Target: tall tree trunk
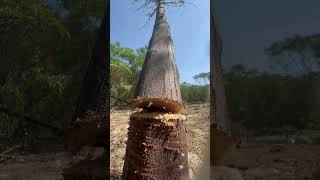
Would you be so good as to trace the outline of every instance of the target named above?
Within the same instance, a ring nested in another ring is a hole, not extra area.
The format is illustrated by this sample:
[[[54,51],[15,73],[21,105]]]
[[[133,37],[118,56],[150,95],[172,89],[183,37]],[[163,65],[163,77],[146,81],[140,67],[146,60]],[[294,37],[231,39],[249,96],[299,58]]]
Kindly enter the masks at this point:
[[[110,159],[109,153],[110,153],[109,145],[110,139],[108,132],[109,132],[109,91],[110,84],[109,79],[109,74],[110,70],[109,63],[110,52],[108,48],[109,46],[109,0],[107,0],[105,6],[105,13],[100,28],[96,43],[92,53],[92,57],[89,63],[86,75],[83,82],[83,86],[80,93],[78,105],[76,109],[75,114],[70,126],[66,129],[65,133],[66,149],[72,152],[77,152],[84,146],[89,146],[104,147],[105,149],[104,153],[99,159],[82,161],[65,170],[63,174],[65,179],[107,179],[109,176],[109,168],[107,165]],[[92,168],[94,164],[95,168],[93,170]]]
[[[165,15],[164,6],[164,0],[159,0],[156,13],[156,19],[152,36],[147,54],[137,87],[136,86],[135,98],[132,104],[133,107],[137,107],[144,108],[144,111],[135,113],[130,116],[128,138],[122,180],[160,180],[183,179],[189,179],[188,156],[186,138],[185,116],[180,114],[174,114],[181,110],[182,104],[179,82],[179,78],[173,50],[173,43],[170,34],[169,26]]]
[[[211,83],[210,84],[211,92],[210,119],[211,123],[210,128],[210,153],[211,165],[220,161],[224,156],[232,145],[231,131],[230,126],[230,119],[228,113],[225,92],[223,78],[223,74],[221,61],[222,47],[221,38],[217,30],[215,19],[213,12],[213,2],[211,2],[211,48],[210,47],[211,55],[211,64],[210,71],[211,69],[210,79]]]
[[[67,146],[67,149],[74,149],[84,145],[95,145],[102,146],[106,144],[106,140],[110,138],[105,134],[108,132],[109,124],[109,86],[110,88],[109,75],[110,70],[109,63],[109,55],[110,53],[108,49],[109,36],[108,32],[109,18],[108,19],[109,11],[109,1],[107,1],[106,9],[96,42],[95,46],[92,53],[92,57],[89,63],[86,75],[83,81],[83,85],[80,94],[74,117],[71,123],[71,129],[67,128],[67,141],[71,140],[71,147]],[[76,143],[74,138],[78,138]],[[101,128],[97,128],[98,125]]]
[[[102,21],[96,43],[92,53],[92,57],[89,63],[86,75],[83,82],[81,94],[80,94],[78,103],[73,120],[74,122],[78,117],[82,117],[89,111],[94,111],[99,115],[108,117],[109,115],[109,69],[109,57],[110,53],[108,47],[109,38],[108,29],[108,25],[109,20],[108,16],[109,12],[105,11],[104,17]],[[107,3],[109,7],[109,1],[107,0]]]
[[[138,83],[136,89],[135,94],[135,98],[132,104],[133,107],[148,108],[162,108],[166,111],[173,112],[179,112],[182,108],[182,103],[179,82],[179,76],[177,68],[176,63],[173,47],[172,39],[170,33],[170,29],[165,13],[165,7],[164,0],[158,0],[158,4],[156,14],[156,18],[152,36],[149,43],[148,49],[144,63]]]

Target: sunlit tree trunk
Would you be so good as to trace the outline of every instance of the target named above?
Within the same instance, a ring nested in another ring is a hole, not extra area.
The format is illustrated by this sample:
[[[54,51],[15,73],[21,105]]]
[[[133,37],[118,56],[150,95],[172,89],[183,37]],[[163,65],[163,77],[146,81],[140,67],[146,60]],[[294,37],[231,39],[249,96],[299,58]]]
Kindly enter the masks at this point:
[[[144,111],[135,113],[130,116],[130,120],[127,145],[122,179],[127,180],[138,180],[143,179],[158,180],[189,179],[188,156],[186,138],[185,116],[177,113],[182,109],[182,103],[179,84],[179,77],[173,50],[173,43],[170,34],[169,26],[165,14],[165,4],[164,0],[159,0],[157,5],[155,25],[151,39],[149,43],[149,47],[139,81],[136,88],[135,97],[132,106],[143,108]]]
[[[173,47],[173,42],[170,33],[170,29],[165,13],[165,0],[159,0],[156,13],[156,18],[152,36],[150,40],[146,57],[136,89],[135,94],[135,100],[132,105],[135,107],[140,107],[145,108],[149,106],[157,108],[161,108],[166,107],[165,111],[179,112],[182,107],[182,103],[179,82],[179,76],[177,68],[176,63]],[[168,100],[163,102],[163,99]],[[148,103],[153,102],[151,105]]]
[[[230,119],[228,114],[225,91],[224,87],[222,66],[221,61],[222,47],[221,38],[217,30],[215,19],[213,12],[213,2],[211,2],[211,48],[210,47],[211,55],[211,63],[210,72],[211,70],[210,78],[211,84],[210,82],[211,93],[210,118],[211,122],[210,129],[210,154],[211,164],[218,163],[224,156],[228,151],[228,149],[232,146],[232,142],[230,126]]]

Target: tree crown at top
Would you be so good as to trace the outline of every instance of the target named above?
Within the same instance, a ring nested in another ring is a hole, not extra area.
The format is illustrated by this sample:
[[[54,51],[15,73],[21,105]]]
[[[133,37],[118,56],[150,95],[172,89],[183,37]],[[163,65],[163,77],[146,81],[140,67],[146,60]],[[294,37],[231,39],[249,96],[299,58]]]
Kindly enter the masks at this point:
[[[147,15],[152,16],[154,15],[155,10],[161,1],[165,6],[176,7],[180,7],[187,4],[192,4],[188,1],[190,0],[133,0],[134,2],[134,3],[138,4],[138,10],[145,10],[143,11],[147,13]],[[152,13],[149,12],[151,11]]]

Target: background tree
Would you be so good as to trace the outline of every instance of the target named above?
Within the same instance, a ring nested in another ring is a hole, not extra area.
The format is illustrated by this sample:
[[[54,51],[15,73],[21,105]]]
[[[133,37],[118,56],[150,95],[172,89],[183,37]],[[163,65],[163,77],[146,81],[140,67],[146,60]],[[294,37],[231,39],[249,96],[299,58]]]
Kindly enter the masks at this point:
[[[205,85],[209,83],[210,79],[210,72],[205,72],[207,73],[200,73],[194,76],[193,77],[194,80],[203,85]]]
[[[77,98],[77,92],[81,85],[92,51],[101,19],[103,9],[96,8],[96,10],[84,8],[82,11],[87,13],[77,13],[80,11],[75,5],[65,6],[59,3],[59,6],[52,6],[49,2],[37,0],[33,0],[19,1],[14,0],[1,2],[0,13],[0,45],[1,49],[0,56],[1,61],[0,70],[0,103],[10,111],[32,119],[59,129],[65,127],[71,120],[74,112]],[[0,131],[11,138],[19,133],[19,129],[25,129],[37,136],[45,132],[37,124],[28,122],[24,118],[12,117],[5,113],[0,113]],[[96,2],[95,6],[99,7],[98,1],[88,1],[89,6]],[[90,19],[90,22],[83,21],[84,18]],[[96,11],[98,13],[88,13]]]
[[[146,53],[148,47],[140,48],[135,50],[128,48],[121,47],[119,43],[110,43],[111,57],[111,62],[110,66],[111,70],[110,78],[111,84],[111,102],[112,106],[118,106],[123,103],[114,98],[116,97],[128,102],[133,98],[134,89],[138,80],[142,67]]]
[[[296,35],[292,37],[286,38],[283,40],[272,43],[265,51],[271,58],[285,70],[288,72],[297,72],[301,74],[307,74],[319,70],[320,66],[320,34],[315,34],[311,35],[304,36]]]
[[[135,49],[135,50],[130,48],[122,47],[120,43],[110,43],[111,53],[110,75],[111,91],[111,107],[115,107],[122,108],[133,98],[134,88],[138,80],[138,77],[141,71],[145,56],[146,55],[147,47]],[[207,78],[208,73],[199,73],[194,76],[198,81],[206,84],[200,84],[202,85],[187,83],[185,82],[180,84],[182,98],[185,103],[204,103],[209,101],[208,76]]]

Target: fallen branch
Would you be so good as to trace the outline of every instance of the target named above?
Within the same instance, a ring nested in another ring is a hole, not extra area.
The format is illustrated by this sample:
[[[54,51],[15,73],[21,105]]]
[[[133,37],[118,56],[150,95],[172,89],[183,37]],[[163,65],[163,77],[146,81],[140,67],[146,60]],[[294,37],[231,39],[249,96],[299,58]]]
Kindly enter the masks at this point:
[[[6,150],[1,153],[0,152],[0,157],[16,149],[21,147],[21,145],[17,145],[15,146],[14,146]]]
[[[43,159],[35,158],[25,156],[21,156],[5,155],[0,155],[0,162],[6,161],[12,159],[28,160],[39,161],[43,161]]]

